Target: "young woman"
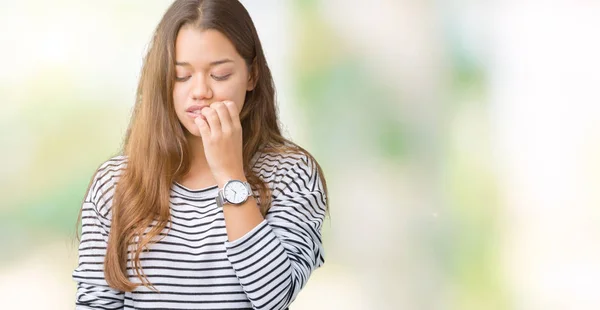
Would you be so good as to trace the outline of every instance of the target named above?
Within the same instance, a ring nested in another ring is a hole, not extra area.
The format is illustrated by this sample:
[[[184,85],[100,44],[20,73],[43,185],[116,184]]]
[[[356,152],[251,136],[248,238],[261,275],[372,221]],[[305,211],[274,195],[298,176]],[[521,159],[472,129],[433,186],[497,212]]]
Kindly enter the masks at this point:
[[[281,136],[277,118],[272,77],[253,23],[246,9],[237,0],[177,0],[170,7],[157,27],[142,69],[133,116],[126,136],[123,153],[102,164],[93,177],[81,210],[82,231],[79,249],[79,264],[72,274],[77,283],[76,304],[79,309],[286,309],[306,283],[312,271],[324,263],[321,228],[327,209],[326,183],[318,164],[307,151]]]

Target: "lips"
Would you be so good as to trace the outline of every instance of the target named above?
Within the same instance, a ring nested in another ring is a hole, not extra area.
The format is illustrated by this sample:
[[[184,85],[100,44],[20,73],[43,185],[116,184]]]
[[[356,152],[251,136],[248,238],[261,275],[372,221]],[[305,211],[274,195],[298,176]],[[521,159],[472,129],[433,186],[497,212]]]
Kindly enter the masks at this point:
[[[186,108],[186,112],[191,113],[195,113],[199,115],[201,110],[205,107],[208,107],[208,105],[192,105],[194,106],[190,106],[187,110]]]
[[[204,119],[206,118],[201,114],[201,110],[206,107],[208,107],[208,105],[193,105],[186,109],[186,113],[189,114],[187,115],[193,118],[201,117]]]

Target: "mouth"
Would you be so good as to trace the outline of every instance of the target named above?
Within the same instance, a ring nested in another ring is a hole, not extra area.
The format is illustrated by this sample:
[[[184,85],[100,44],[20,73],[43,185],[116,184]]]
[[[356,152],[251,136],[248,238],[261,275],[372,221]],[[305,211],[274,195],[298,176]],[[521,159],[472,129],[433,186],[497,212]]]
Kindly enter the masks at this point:
[[[201,110],[205,107],[209,107],[206,105],[194,105],[186,109],[186,114],[194,119],[198,117],[202,117],[204,119],[206,118],[201,114]]]

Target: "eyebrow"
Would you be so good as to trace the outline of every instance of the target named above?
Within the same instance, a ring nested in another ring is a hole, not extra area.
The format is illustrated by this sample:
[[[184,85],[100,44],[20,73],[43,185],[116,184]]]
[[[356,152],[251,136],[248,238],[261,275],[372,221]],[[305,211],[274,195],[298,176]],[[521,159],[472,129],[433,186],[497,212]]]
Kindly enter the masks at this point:
[[[233,62],[234,62],[233,60],[229,59],[224,59],[220,60],[214,61],[209,64],[210,66],[214,66],[226,63]],[[188,62],[176,62],[175,65],[178,66],[186,66],[191,67],[191,64]]]

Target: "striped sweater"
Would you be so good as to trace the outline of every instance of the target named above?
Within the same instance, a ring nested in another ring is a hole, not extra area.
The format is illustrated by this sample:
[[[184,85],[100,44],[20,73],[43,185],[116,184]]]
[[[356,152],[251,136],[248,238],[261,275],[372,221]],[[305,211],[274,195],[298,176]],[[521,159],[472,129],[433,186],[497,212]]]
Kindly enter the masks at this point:
[[[72,275],[77,284],[76,309],[287,309],[307,281],[312,271],[324,263],[321,228],[325,214],[326,197],[314,162],[302,154],[283,154],[257,153],[252,160],[252,168],[272,191],[272,204],[265,219],[247,234],[232,242],[228,242],[223,212],[216,205],[217,186],[193,190],[176,183],[172,185],[170,197],[171,229],[165,228],[161,234],[162,239],[141,254],[141,263],[144,273],[159,292],[140,286],[132,292],[121,292],[109,287],[103,274],[103,264],[111,221],[111,208],[115,185],[126,165],[127,157],[117,156],[104,163],[97,171],[82,206],[82,233],[79,249],[79,263]],[[130,281],[139,282],[128,260],[128,273]]]

